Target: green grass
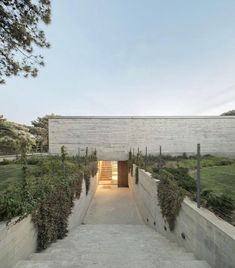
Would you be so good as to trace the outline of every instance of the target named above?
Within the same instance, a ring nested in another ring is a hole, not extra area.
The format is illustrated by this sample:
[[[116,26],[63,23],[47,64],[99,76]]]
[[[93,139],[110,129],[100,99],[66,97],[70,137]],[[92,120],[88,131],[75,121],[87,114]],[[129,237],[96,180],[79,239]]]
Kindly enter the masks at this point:
[[[212,190],[216,193],[222,193],[226,194],[234,199],[235,199],[235,164],[231,165],[221,166],[208,167],[202,168],[201,173],[201,181],[202,189],[208,189]],[[192,175],[195,176],[195,170]]]
[[[5,190],[9,185],[17,181],[22,179],[23,177],[22,164],[9,164],[7,165],[0,165],[0,192]],[[35,165],[28,165],[27,167],[28,169],[32,169],[35,168]]]
[[[2,191],[6,189],[10,184],[20,179],[22,179],[23,174],[22,169],[22,165],[20,164],[11,164],[7,165],[0,165],[0,191]]]
[[[202,169],[201,170],[201,179],[202,189],[207,189],[219,194],[225,194],[231,197],[235,200],[235,160],[224,157],[204,156],[201,162]],[[178,161],[174,160],[166,160],[165,166],[169,168],[174,168],[181,167],[189,169],[189,174],[195,179],[196,167],[197,163],[196,159],[191,158],[189,159],[179,159]],[[150,163],[149,169],[151,172],[151,164],[153,167],[153,163]]]

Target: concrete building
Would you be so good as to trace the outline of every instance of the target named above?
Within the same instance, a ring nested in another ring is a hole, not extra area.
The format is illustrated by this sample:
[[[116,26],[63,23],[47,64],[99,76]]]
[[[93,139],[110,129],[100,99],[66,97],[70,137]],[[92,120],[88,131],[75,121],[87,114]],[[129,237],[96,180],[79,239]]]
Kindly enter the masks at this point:
[[[54,118],[49,120],[49,152],[53,154],[59,153],[62,145],[65,145],[68,152],[72,155],[80,154],[84,153],[87,146],[91,150],[97,149],[98,160],[127,160],[130,149],[137,151],[138,148],[144,152],[146,145],[149,153],[158,154],[160,145],[164,154],[180,154],[184,153],[191,154],[195,154],[197,143],[201,143],[201,149],[203,154],[211,154],[235,156],[235,117],[229,116],[222,116],[166,117],[113,117],[67,116]]]

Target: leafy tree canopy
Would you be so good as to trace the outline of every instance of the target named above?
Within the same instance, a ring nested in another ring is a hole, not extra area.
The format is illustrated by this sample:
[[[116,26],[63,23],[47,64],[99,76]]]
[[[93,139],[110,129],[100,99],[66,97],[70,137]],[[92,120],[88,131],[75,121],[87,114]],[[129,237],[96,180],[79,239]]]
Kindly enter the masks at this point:
[[[31,122],[34,127],[45,128],[47,129],[48,127],[48,119],[57,117],[57,115],[56,115],[52,113],[53,114],[46,115],[42,117],[39,117],[35,120]]]
[[[222,114],[220,115],[223,116],[235,116],[235,110],[231,110]]]
[[[36,143],[38,150],[39,148],[41,152],[44,151],[48,152],[48,142],[49,144],[48,137],[48,119],[51,118],[55,118],[56,116],[56,115],[52,113],[53,114],[46,115],[42,117],[39,117],[35,120],[31,122],[33,126],[34,127],[30,127],[30,133],[34,135],[36,138]]]
[[[27,126],[8,121],[0,117],[0,152],[1,154],[16,153],[20,153],[25,155],[35,144],[35,137],[29,132],[29,128]]]
[[[35,46],[40,48],[49,47],[49,44],[46,40],[44,32],[39,27],[40,23],[49,24],[51,19],[51,5],[50,0],[1,0],[0,3],[0,83],[5,83],[4,78],[14,75],[22,75],[27,78],[30,74],[33,77],[37,76],[38,71],[37,66],[44,66],[43,56],[34,53]]]

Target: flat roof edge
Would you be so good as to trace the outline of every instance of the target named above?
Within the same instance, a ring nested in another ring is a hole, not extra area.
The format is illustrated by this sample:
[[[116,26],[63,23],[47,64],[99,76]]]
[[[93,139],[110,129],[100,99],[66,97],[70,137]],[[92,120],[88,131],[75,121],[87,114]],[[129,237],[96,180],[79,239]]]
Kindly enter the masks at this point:
[[[58,116],[54,117],[49,119],[234,119],[235,121],[235,116]]]

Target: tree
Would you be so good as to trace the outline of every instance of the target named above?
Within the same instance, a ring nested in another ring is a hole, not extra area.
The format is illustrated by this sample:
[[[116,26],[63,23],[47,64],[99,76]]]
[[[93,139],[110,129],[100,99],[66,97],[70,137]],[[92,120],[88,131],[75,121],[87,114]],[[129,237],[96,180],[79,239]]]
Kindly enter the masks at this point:
[[[49,114],[51,115],[46,115],[43,117],[39,117],[35,120],[31,122],[33,126],[33,127],[30,128],[30,133],[34,135],[36,138],[36,146],[38,150],[39,148],[41,152],[43,151],[47,152],[48,150],[48,145],[49,141],[48,134],[48,119],[53,118],[57,117],[56,116],[55,114]]]
[[[35,47],[44,48],[48,48],[49,44],[46,40],[44,32],[38,27],[42,22],[45,24],[49,24],[51,19],[51,5],[50,0],[1,0],[0,3],[0,83],[5,83],[4,77],[9,77],[13,75],[22,75],[27,78],[30,74],[33,77],[37,76],[38,71],[37,66],[44,66],[43,56],[34,53]]]
[[[30,134],[29,129],[28,127],[23,125],[8,121],[0,117],[0,153],[5,154],[17,154],[21,154],[22,159],[25,158],[26,154],[31,151],[32,147],[35,143],[35,138],[34,136]]]
[[[4,119],[3,115],[0,115],[0,135],[5,132],[8,131],[6,132],[11,132],[10,128],[7,127],[4,122],[7,120],[5,119]]]
[[[235,116],[235,110],[231,110],[222,114],[220,115],[223,116]]]

